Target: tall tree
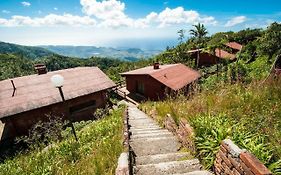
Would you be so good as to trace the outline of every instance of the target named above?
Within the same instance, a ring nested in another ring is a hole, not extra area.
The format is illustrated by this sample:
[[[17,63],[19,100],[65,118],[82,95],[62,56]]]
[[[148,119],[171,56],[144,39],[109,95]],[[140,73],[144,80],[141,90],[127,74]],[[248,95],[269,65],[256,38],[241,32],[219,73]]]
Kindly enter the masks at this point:
[[[208,33],[207,29],[205,28],[204,24],[198,23],[197,25],[193,25],[194,29],[192,29],[189,31],[190,35],[194,38],[197,45],[197,46],[202,47],[205,41],[205,38]]]
[[[205,28],[204,24],[198,23],[197,25],[193,25],[194,29],[189,30],[190,36],[191,34],[194,39],[195,43],[197,46],[198,51],[197,52],[197,57],[196,66],[198,69],[200,58],[200,53],[199,49],[203,47],[204,47],[205,42],[205,38],[208,33],[207,29]]]
[[[259,45],[259,49],[263,55],[264,54],[265,54],[269,56],[269,59],[270,61],[275,54],[280,54],[281,52],[281,23],[280,23],[275,22],[271,24],[264,33],[265,34],[261,37],[259,39],[260,44]]]
[[[177,32],[179,35],[178,39],[180,44],[182,44],[185,37],[184,35],[185,31],[186,30],[182,29]]]

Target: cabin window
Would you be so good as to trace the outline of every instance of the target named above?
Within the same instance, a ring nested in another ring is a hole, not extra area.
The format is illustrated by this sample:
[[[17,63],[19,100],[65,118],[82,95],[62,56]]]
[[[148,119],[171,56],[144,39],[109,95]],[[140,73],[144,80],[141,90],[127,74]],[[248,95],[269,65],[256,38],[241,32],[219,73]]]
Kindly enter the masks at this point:
[[[80,112],[91,109],[96,107],[96,102],[95,100],[91,100],[91,101],[86,102],[70,107],[70,109],[69,109],[71,114],[77,113]]]
[[[144,92],[144,83],[142,82],[137,81],[137,93],[142,94],[143,96]]]

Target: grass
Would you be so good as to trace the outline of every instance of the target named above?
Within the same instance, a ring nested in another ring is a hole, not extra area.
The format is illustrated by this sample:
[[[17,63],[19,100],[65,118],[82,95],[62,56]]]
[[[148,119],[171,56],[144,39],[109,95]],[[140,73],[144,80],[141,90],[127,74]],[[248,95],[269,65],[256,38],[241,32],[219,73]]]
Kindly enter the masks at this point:
[[[281,80],[269,81],[263,84],[260,82],[253,82],[247,85],[241,84],[223,84],[214,89],[208,90],[204,90],[188,100],[184,96],[180,96],[175,99],[169,99],[159,102],[146,102],[139,107],[150,114],[157,114],[156,118],[161,125],[167,113],[172,114],[174,119],[178,121],[181,118],[186,118],[193,127],[195,132],[195,142],[198,156],[206,168],[212,168],[216,153],[222,140],[226,138],[230,138],[241,147],[249,150],[259,158],[275,174],[281,174],[281,87]]]
[[[67,174],[88,174],[105,175],[114,174],[117,164],[117,160],[123,149],[122,142],[122,117],[124,109],[123,106],[110,114],[106,117],[97,121],[84,123],[85,127],[81,127],[82,123],[77,134],[80,142],[76,142],[72,136],[57,143],[46,151],[38,149],[25,153],[20,153],[14,158],[10,160],[6,160],[3,164],[0,164],[0,174],[7,175],[41,175],[54,174],[58,175]]]

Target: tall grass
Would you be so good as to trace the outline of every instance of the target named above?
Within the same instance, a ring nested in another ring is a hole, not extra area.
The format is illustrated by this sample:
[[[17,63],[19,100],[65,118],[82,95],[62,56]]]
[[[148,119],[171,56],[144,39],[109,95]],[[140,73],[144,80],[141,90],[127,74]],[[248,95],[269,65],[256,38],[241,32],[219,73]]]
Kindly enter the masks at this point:
[[[139,107],[146,111],[155,111],[151,113],[156,113],[158,122],[162,123],[167,113],[173,114],[175,118],[186,118],[193,127],[196,135],[195,140],[197,150],[197,154],[207,168],[211,168],[213,164],[216,153],[222,140],[226,138],[230,138],[241,147],[249,150],[254,154],[276,174],[281,174],[281,106],[281,79],[266,82],[262,84],[259,82],[253,82],[247,85],[239,84],[223,84],[212,90],[204,90],[188,100],[183,95],[175,99],[170,99],[160,102],[147,102]]]
[[[80,142],[77,142],[71,137],[55,144],[47,150],[33,150],[32,152],[22,153],[10,160],[6,160],[3,164],[0,164],[0,174],[7,175],[27,175],[34,174],[32,175],[53,174],[92,174],[101,175],[114,174],[118,157],[122,151],[122,116],[124,109],[123,107],[114,111],[106,117],[97,121],[87,122],[85,126],[79,129],[77,133]]]

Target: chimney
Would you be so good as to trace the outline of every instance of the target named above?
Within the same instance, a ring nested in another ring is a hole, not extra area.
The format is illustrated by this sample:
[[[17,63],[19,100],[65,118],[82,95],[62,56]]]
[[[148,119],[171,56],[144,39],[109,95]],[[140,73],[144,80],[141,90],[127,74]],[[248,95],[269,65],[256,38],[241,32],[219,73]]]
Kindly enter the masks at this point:
[[[37,72],[38,75],[45,74],[47,73],[47,69],[45,65],[43,64],[35,64],[34,67]]]
[[[158,66],[160,66],[159,62],[155,62],[153,65],[154,70],[155,69],[159,69],[160,67]]]

